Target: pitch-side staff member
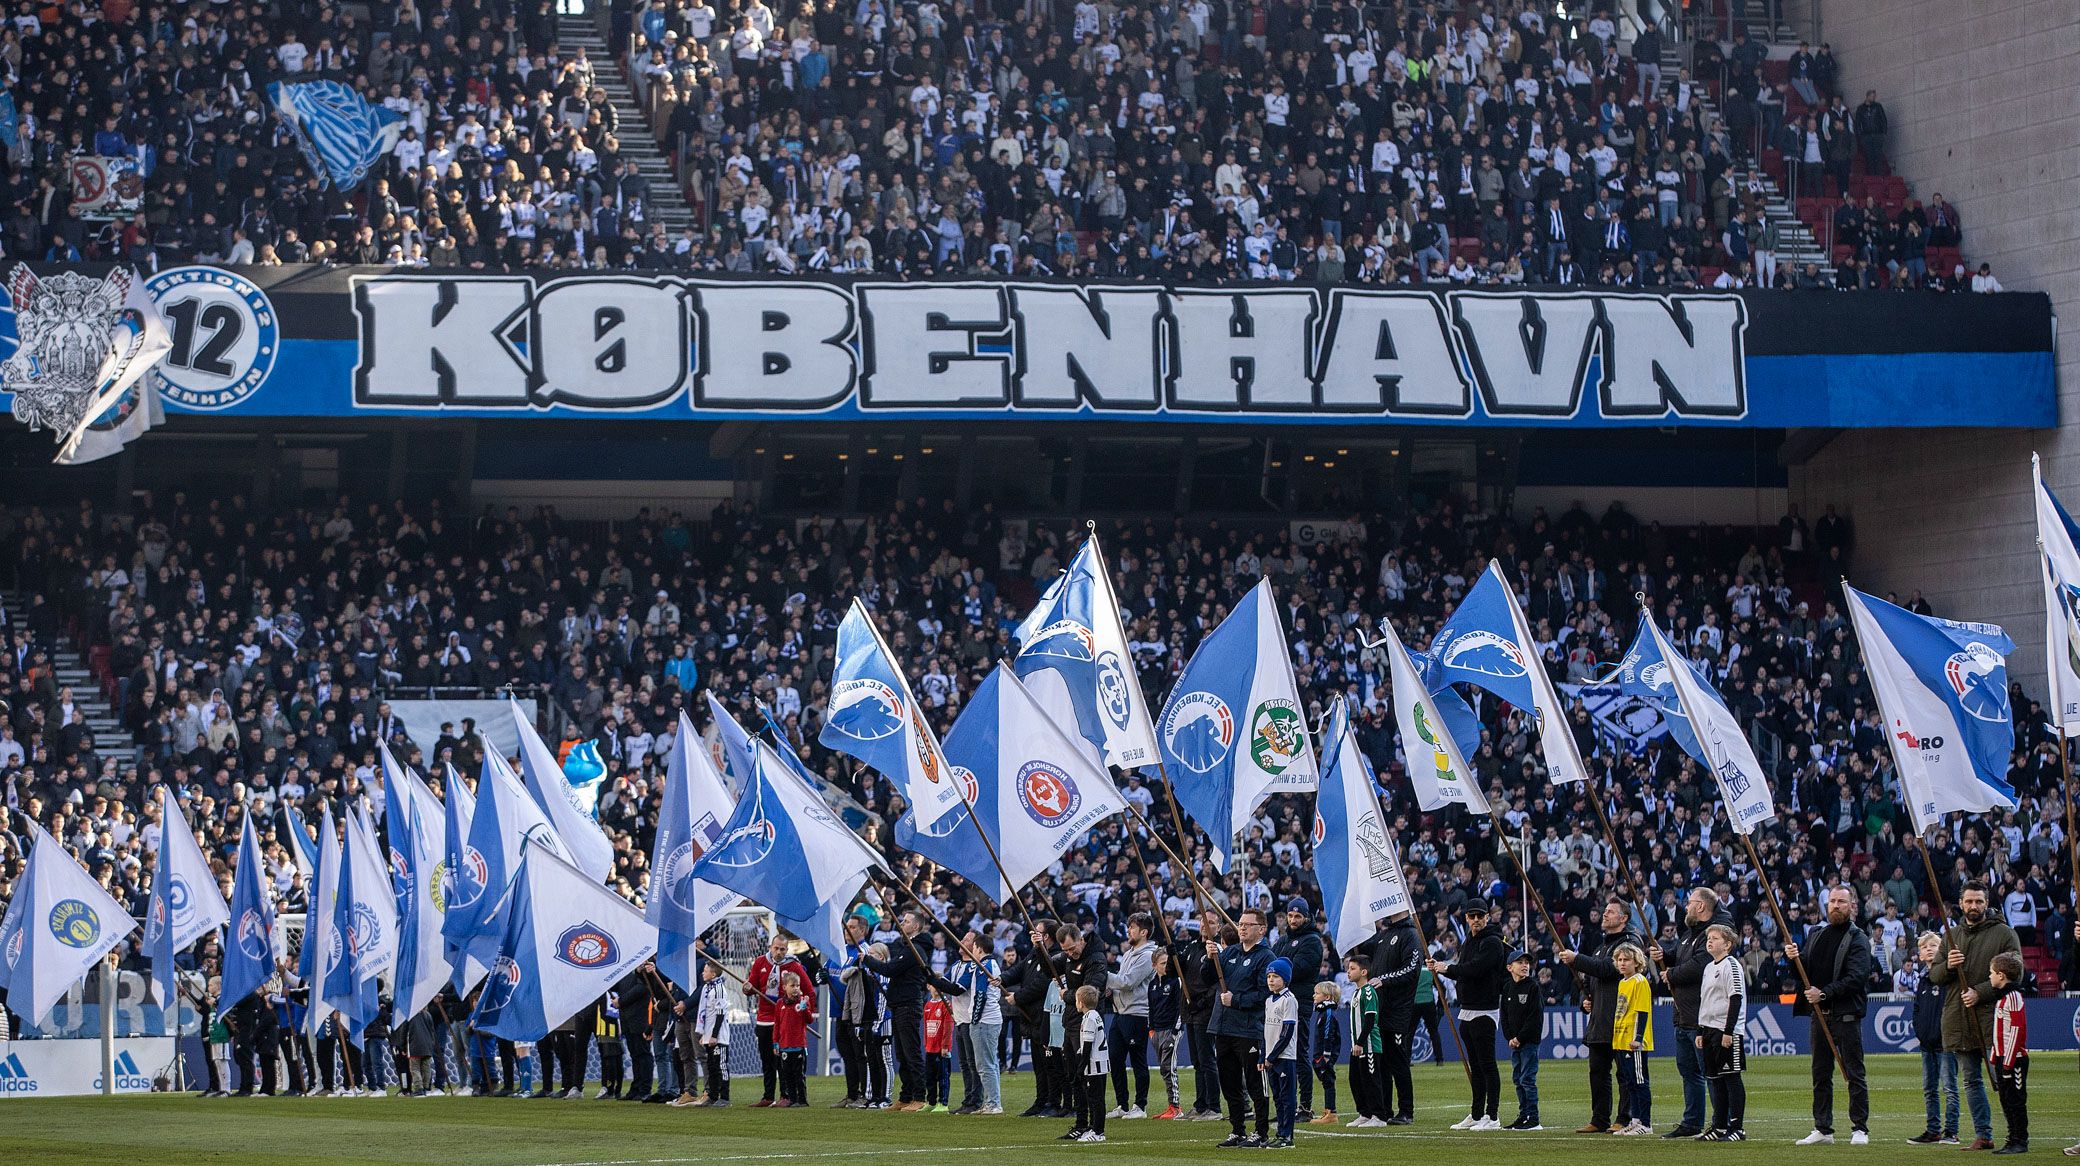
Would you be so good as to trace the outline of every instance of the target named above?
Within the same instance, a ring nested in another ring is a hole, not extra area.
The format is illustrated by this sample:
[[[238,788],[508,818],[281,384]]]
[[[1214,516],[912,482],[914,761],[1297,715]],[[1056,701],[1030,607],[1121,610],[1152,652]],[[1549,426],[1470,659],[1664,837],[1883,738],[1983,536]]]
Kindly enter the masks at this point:
[[[1258,1070],[1263,1032],[1263,1010],[1269,995],[1267,972],[1274,953],[1263,941],[1268,926],[1265,912],[1257,908],[1245,908],[1235,919],[1240,941],[1223,949],[1214,940],[1207,940],[1207,954],[1218,960],[1220,985],[1209,1027],[1215,1043],[1221,1085],[1232,1135],[1219,1144],[1225,1148],[1260,1148],[1268,1142],[1270,1112],[1262,1077]],[[1245,1114],[1254,1112],[1255,1134],[1245,1133]],[[1254,1109],[1245,1110],[1245,1099]]]
[[[1470,901],[1460,911],[1468,932],[1458,960],[1449,965],[1433,958],[1426,962],[1433,975],[1451,977],[1458,986],[1460,1035],[1470,1072],[1472,1098],[1468,1116],[1450,1128],[1485,1131],[1502,1129],[1498,1115],[1500,1079],[1496,1056],[1496,1034],[1500,1023],[1501,993],[1507,974],[1507,950],[1498,931],[1489,927],[1489,909],[1483,900]]]

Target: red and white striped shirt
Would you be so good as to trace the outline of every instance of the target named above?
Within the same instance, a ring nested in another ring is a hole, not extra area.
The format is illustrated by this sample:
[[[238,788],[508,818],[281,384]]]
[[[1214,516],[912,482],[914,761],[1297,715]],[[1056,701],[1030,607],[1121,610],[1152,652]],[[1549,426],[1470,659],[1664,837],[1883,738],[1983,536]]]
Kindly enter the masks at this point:
[[[2013,1069],[2018,1061],[2026,1057],[2027,1018],[2023,999],[2019,990],[2009,987],[1995,1004],[1993,1046],[1990,1059],[2001,1068]]]

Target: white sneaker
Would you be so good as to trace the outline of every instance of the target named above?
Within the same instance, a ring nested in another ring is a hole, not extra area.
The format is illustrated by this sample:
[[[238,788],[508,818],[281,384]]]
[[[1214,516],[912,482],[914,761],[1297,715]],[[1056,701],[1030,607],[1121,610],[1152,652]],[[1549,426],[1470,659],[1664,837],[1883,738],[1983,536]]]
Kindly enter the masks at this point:
[[[1363,1128],[1383,1128],[1389,1125],[1386,1121],[1377,1117],[1363,1117],[1349,1124]]]
[[[582,1099],[582,1093],[580,1088],[576,1086],[572,1086],[562,1093],[562,1099],[569,1100],[577,1100]]]
[[[1129,1111],[1126,1107],[1117,1106],[1107,1111],[1106,1116],[1109,1119],[1121,1119],[1125,1117]]]
[[[594,1101],[602,1101],[606,1100],[612,1095],[609,1089],[602,1087],[594,1097]]]
[[[980,1115],[1002,1115],[1004,1111],[1001,1106],[992,1104],[993,1105],[986,1105],[975,1111]]]
[[[1480,1119],[1470,1115],[1447,1127],[1456,1131],[1465,1131],[1473,1129]]]
[[[1106,1143],[1107,1139],[1105,1135],[1092,1131],[1087,1131],[1077,1140],[1081,1143],[1094,1144]]]
[[[1804,1146],[1811,1145],[1834,1144],[1835,1138],[1833,1134],[1815,1130],[1793,1144]]]
[[[1143,1107],[1135,1106],[1128,1109],[1121,1117],[1126,1120],[1141,1119],[1146,1119],[1148,1115]]]
[[[1870,1141],[1868,1133],[1862,1130],[1854,1130],[1851,1136],[1851,1144],[1859,1146],[1868,1145]]]
[[[1490,1117],[1483,1119],[1470,1128],[1477,1132],[1498,1131],[1503,1128],[1498,1119]]]

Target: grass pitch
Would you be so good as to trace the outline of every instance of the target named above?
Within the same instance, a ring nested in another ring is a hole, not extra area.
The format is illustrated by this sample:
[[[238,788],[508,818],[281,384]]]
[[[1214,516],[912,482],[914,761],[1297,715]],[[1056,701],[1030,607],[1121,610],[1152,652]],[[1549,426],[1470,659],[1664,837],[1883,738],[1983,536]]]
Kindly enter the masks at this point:
[[[824,1108],[842,1094],[842,1082],[824,1078],[811,1083],[812,1109],[752,1110],[758,1082],[739,1080],[736,1107],[721,1111],[604,1102],[497,1099],[199,1099],[189,1095],[0,1101],[0,1163],[156,1166],[160,1164],[423,1163],[447,1166],[658,1166],[699,1163],[910,1164],[940,1154],[1001,1166],[1093,1160],[1105,1163],[1227,1160],[1245,1152],[1216,1150],[1226,1124],[1111,1120],[1104,1146],[1055,1142],[1067,1121],[838,1110]],[[1456,1064],[1417,1069],[1418,1125],[1383,1131],[1301,1126],[1294,1160],[1335,1163],[1419,1162],[1426,1166],[1480,1166],[1533,1154],[1615,1154],[1628,1161],[1691,1162],[1703,1156],[1743,1164],[1783,1160],[1899,1162],[1957,1152],[1903,1143],[1923,1127],[1919,1060],[1911,1056],[1871,1057],[1873,1147],[1849,1147],[1845,1091],[1836,1087],[1838,1146],[1792,1149],[1790,1143],[1810,1130],[1811,1074],[1804,1059],[1758,1057],[1749,1070],[1748,1143],[1724,1145],[1572,1134],[1587,1117],[1586,1067],[1576,1060],[1542,1065],[1543,1133],[1456,1133],[1445,1128],[1464,1114],[1467,1084]],[[2080,1077],[2071,1054],[2038,1054],[2030,1083],[2034,1158],[2048,1162],[2080,1131]],[[1653,1061],[1656,1125],[1668,1130],[1680,1113],[1680,1089],[1671,1059]],[[1031,1099],[1031,1077],[1018,1073],[1005,1080],[1007,1108],[1023,1108]],[[1503,1121],[1516,1112],[1505,1071]],[[2004,1135],[1995,1104],[1995,1138]]]

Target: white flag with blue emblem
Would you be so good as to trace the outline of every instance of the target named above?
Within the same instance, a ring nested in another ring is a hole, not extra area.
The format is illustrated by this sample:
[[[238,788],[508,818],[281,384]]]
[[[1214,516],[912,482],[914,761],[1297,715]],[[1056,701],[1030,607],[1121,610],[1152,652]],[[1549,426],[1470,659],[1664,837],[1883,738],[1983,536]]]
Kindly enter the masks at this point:
[[[1155,763],[1158,755],[1153,722],[1128,649],[1120,609],[1095,535],[1088,539],[1021,628],[1020,648],[1012,666],[1023,684],[1065,727],[1070,725],[1101,754],[1105,763],[1126,769]]]
[[[1316,771],[1303,704],[1267,580],[1260,582],[1200,644],[1178,678],[1157,725],[1160,753],[1177,802],[1210,837],[1217,864],[1225,872],[1230,866],[1234,838],[1271,794],[1313,791]]]
[[[29,821],[29,860],[0,925],[0,987],[7,988],[9,1009],[35,1023],[40,1023],[69,988],[87,975],[102,957],[137,928],[130,916],[39,824]]]
[[[1124,811],[1126,804],[1107,772],[1077,740],[1071,740],[1011,670],[1000,664],[976,690],[945,740],[947,758],[973,809],[962,809],[921,831],[906,813],[895,826],[896,843],[962,875],[996,903],[1006,903],[1102,820]],[[991,855],[990,844],[1003,865],[1002,873]]]
[[[329,942],[338,951],[322,986],[323,1002],[340,1013],[345,1032],[356,1038],[378,1014],[378,980],[393,969],[396,955],[397,912],[387,864],[383,862],[373,826],[358,807],[346,812],[346,836],[339,855],[340,878]]]
[[[1546,668],[1526,618],[1497,560],[1492,562],[1432,639],[1430,653],[1436,660],[1436,673],[1448,682],[1468,683],[1534,715],[1551,782],[1559,785],[1587,780],[1587,771],[1569,725],[1565,707]]]
[[[509,701],[509,708],[519,736],[521,770],[528,787],[558,834],[564,855],[593,878],[604,883],[614,869],[614,846],[596,823],[598,781],[589,779],[580,787],[572,783],[518,701]]]
[[[2034,505],[2042,568],[2047,623],[2045,637],[2053,727],[2069,730],[2080,729],[2080,527],[2044,482],[2040,460],[2033,454]]]
[[[274,81],[266,86],[268,97],[292,132],[311,169],[338,191],[351,192],[360,186],[379,162],[393,150],[407,124],[402,114],[369,101],[350,86],[337,80]]]
[[[1719,693],[1705,682],[1690,663],[1668,641],[1648,612],[1640,614],[1654,649],[1665,663],[1675,706],[1689,726],[1691,740],[1685,744],[1682,733],[1675,734],[1691,756],[1712,773],[1733,829],[1745,835],[1776,817],[1773,796],[1766,773],[1745,733]]]
[[[393,983],[393,1023],[400,1026],[430,1002],[453,972],[441,931],[443,903],[439,881],[446,848],[445,809],[417,773],[397,762],[386,744],[378,743],[384,778],[385,827],[398,917],[397,953]]]
[[[618,981],[656,953],[656,931],[634,906],[549,850],[528,845],[515,886],[506,931],[471,1020],[471,1027],[506,1040],[534,1043],[608,991]]]
[[[488,969],[505,934],[511,888],[519,872],[523,843],[554,851],[568,860],[557,833],[539,805],[495,749],[485,753],[455,901],[450,901],[441,927],[444,936]]]
[[[217,885],[216,878],[170,788],[160,785],[160,843],[146,915],[145,949],[152,963],[152,977],[162,1008],[175,1007],[175,959],[204,935],[229,921],[229,909]]]
[[[739,799],[717,842],[693,866],[693,877],[729,889],[791,921],[806,921],[836,897],[856,889],[861,872],[882,862],[764,742],[758,741],[752,781]]]
[[[315,848],[315,872],[306,912],[306,926],[299,954],[299,976],[309,988],[310,1005],[305,1013],[305,1032],[314,1037],[333,1011],[325,1002],[325,986],[341,958],[342,949],[334,940],[340,877],[340,849],[336,827],[329,804],[322,811]]]
[[[1448,730],[1409,653],[1389,620],[1381,621],[1389,657],[1392,701],[1400,734],[1406,768],[1420,807],[1427,812],[1458,804],[1479,815],[1492,813],[1474,770],[1467,764],[1458,742]]]
[[[1348,951],[1374,935],[1378,920],[1413,910],[1397,851],[1385,829],[1375,776],[1351,732],[1347,705],[1337,697],[1325,735],[1324,770],[1319,783],[1313,824],[1312,866],[1322,897],[1331,940],[1338,949]]]
[[[484,893],[488,874],[483,856],[471,847],[470,840],[477,798],[449,764],[444,785],[445,834],[443,859],[435,883],[442,902],[441,937],[451,967],[451,982],[459,995],[465,995],[480,981],[487,970],[486,962],[470,954],[448,929],[449,912],[471,909]]]
[[[222,1016],[265,983],[275,972],[273,933],[275,914],[271,886],[251,816],[247,816],[243,825],[230,912],[229,930],[224,945],[224,956],[217,1015]]]
[[[1922,616],[1844,585],[1845,596],[1917,835],[1924,832],[1948,812],[1980,812],[2015,805],[2015,791],[2006,779],[2015,739],[2004,658],[2015,646],[2003,629],[1989,624],[1965,623]]]
[[[683,710],[678,719],[676,744],[668,762],[651,863],[651,884],[645,907],[645,917],[658,931],[658,964],[668,977],[689,993],[699,992],[693,943],[741,901],[743,897],[723,887],[692,877],[693,866],[720,838],[734,803]]]
[[[838,629],[835,664],[825,722],[818,739],[826,746],[855,758],[892,781],[921,825],[932,826],[963,805],[961,794],[949,777],[942,749],[892,652],[886,646],[863,604],[856,597]]]

